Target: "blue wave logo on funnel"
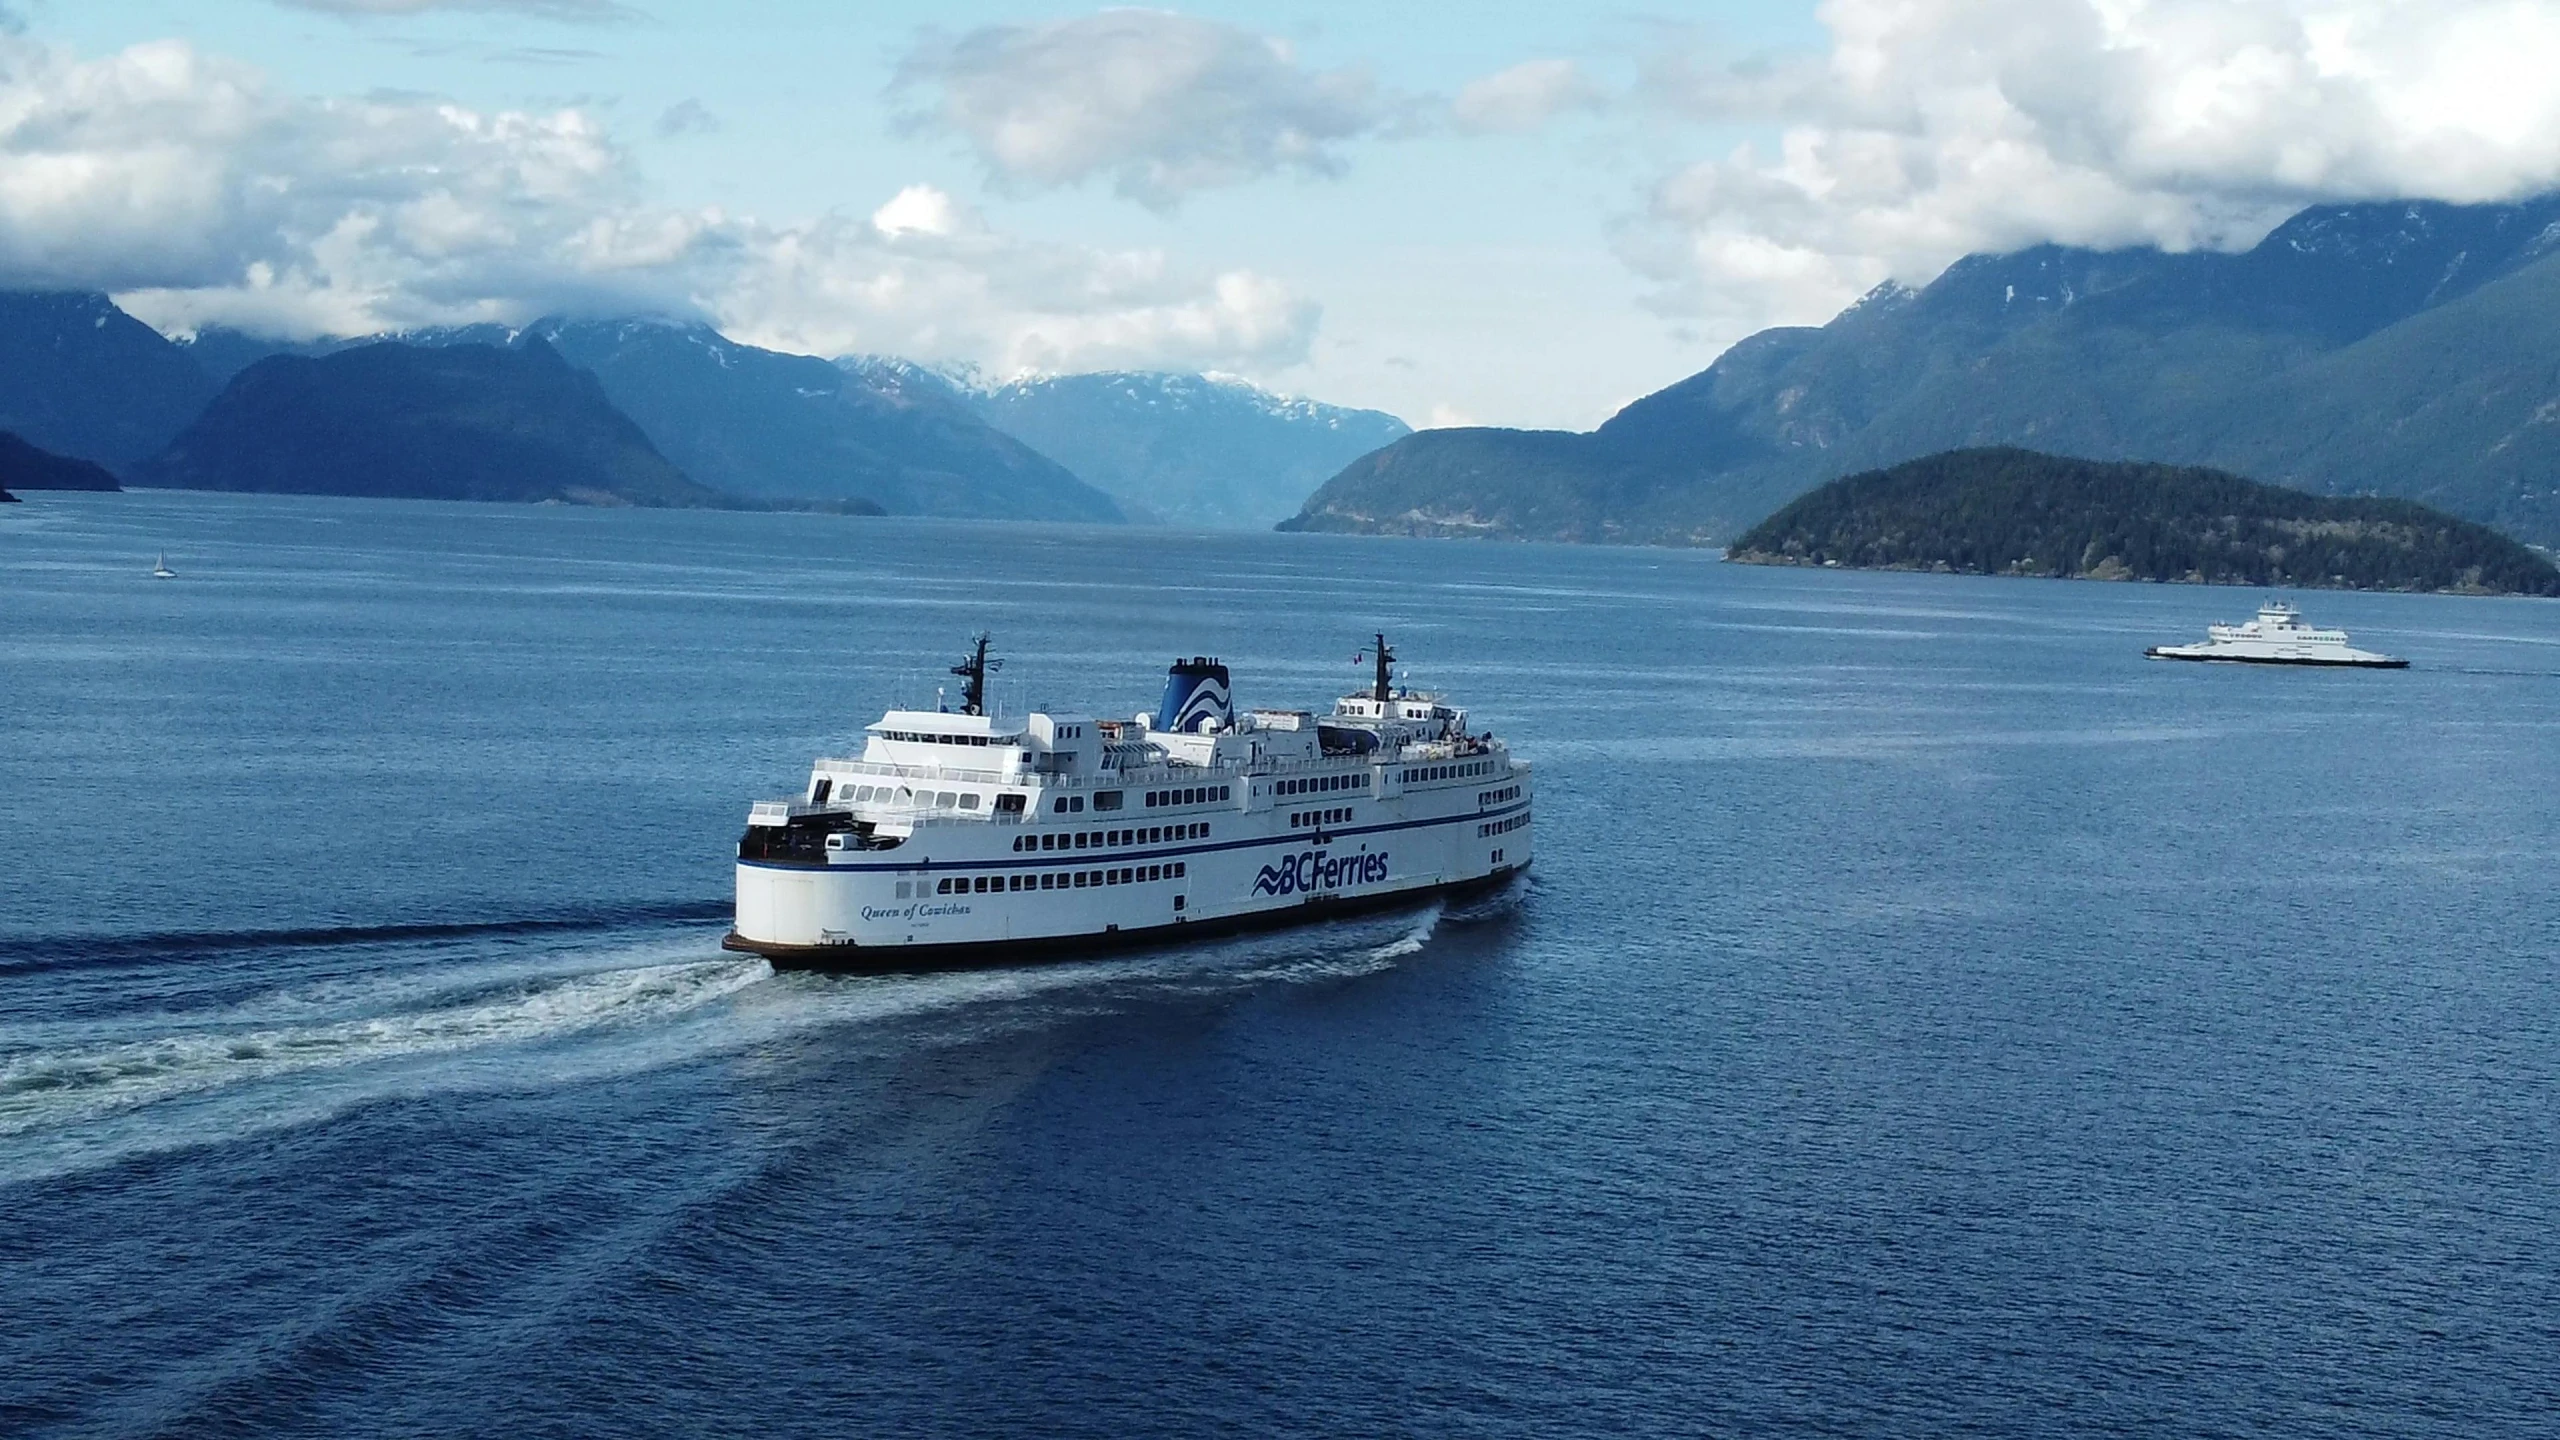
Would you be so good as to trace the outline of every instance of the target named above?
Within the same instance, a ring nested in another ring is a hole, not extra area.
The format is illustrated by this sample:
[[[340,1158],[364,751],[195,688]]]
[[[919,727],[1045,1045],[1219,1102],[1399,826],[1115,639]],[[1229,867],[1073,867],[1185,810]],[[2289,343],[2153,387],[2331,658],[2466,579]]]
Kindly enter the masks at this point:
[[[1152,729],[1163,732],[1196,732],[1207,728],[1213,719],[1219,729],[1233,725],[1228,668],[1218,661],[1202,656],[1176,661],[1169,669],[1166,687]]]

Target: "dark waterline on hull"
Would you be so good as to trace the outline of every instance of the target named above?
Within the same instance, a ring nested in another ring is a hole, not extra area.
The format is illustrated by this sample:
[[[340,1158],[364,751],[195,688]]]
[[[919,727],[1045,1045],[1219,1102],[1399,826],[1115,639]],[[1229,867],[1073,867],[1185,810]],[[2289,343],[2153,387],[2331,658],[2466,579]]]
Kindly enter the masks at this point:
[[[2154,649],[2145,652],[2148,659],[2218,664],[2359,669],[2407,669],[2411,662],[2402,658],[2389,658],[2372,660],[2334,660],[2310,658],[2265,657],[2177,654]]]

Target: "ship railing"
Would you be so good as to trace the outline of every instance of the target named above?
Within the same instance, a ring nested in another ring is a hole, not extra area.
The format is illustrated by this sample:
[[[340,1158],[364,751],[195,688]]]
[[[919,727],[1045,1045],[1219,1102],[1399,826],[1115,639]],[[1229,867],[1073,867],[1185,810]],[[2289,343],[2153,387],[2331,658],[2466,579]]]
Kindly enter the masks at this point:
[[[1314,761],[1268,760],[1246,772],[1257,778],[1295,778],[1306,775],[1342,773],[1344,761],[1356,760],[1369,764],[1388,766],[1477,758],[1495,753],[1497,747],[1488,744],[1454,745],[1443,742],[1411,745],[1391,755],[1378,752],[1330,755]],[[1140,772],[1124,772],[1117,783],[1135,787],[1158,783],[1179,784],[1195,781],[1204,774],[1234,774],[1238,771],[1208,771],[1198,767],[1173,767]]]
[[[1021,772],[1010,774],[1000,770],[967,769],[952,767],[906,765],[852,759],[820,758],[815,767],[831,771],[881,778],[991,784],[1026,783],[1031,776]]]
[[[1043,788],[1059,791],[1183,786],[1221,777],[1232,778],[1248,774],[1282,778],[1321,773],[1340,773],[1344,760],[1357,758],[1372,764],[1429,763],[1435,760],[1473,758],[1493,753],[1495,746],[1473,738],[1411,745],[1391,757],[1374,752],[1361,756],[1334,755],[1315,760],[1267,760],[1254,767],[1204,766],[1165,764],[1079,776],[906,765],[841,758],[820,758],[815,767],[841,776],[929,784],[970,784]],[[983,811],[957,813],[927,806],[900,806],[875,799],[862,803],[866,810],[971,822],[1023,820],[1019,813]],[[848,809],[852,802],[835,799],[817,806],[798,802],[758,802],[754,814],[761,817],[769,806],[788,806],[783,818]],[[751,819],[751,823],[782,823],[778,820]]]
[[[1383,765],[1426,763],[1483,757],[1494,753],[1497,747],[1481,740],[1460,741],[1435,740],[1410,743],[1393,753],[1375,752],[1334,754],[1319,762],[1278,762],[1269,769],[1274,775],[1293,775],[1305,772],[1334,770],[1345,759],[1360,759]]]
[[[986,809],[947,808],[932,804],[900,803],[875,799],[868,801],[847,801],[833,807],[875,822],[894,822],[914,826],[948,823],[973,824],[1005,823],[1020,824],[1026,819],[1022,812],[1002,812]]]
[[[749,826],[781,827],[800,819],[825,816],[839,816],[879,822],[900,822],[911,826],[948,823],[975,824],[1022,824],[1027,818],[1022,812],[946,809],[931,805],[903,805],[878,800],[856,801],[831,799],[821,803],[770,801],[752,803]]]

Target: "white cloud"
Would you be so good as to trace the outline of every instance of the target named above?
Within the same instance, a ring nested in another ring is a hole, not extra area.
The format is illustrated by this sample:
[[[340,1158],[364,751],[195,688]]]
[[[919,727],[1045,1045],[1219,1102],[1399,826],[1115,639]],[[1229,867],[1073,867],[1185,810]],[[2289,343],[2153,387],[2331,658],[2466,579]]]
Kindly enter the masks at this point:
[[[1576,62],[1564,59],[1543,59],[1524,62],[1474,81],[1461,88],[1450,109],[1460,128],[1475,132],[1522,132],[1531,130],[1566,112],[1598,110],[1607,102],[1604,90]]]
[[[628,153],[586,111],[483,112],[437,102],[309,100],[278,93],[256,71],[165,41],[90,61],[22,40],[0,39],[0,285],[108,289],[145,320],[176,331],[216,322],[293,335],[354,334],[417,325],[638,310],[704,315],[746,339],[822,354],[877,350],[1006,370],[1100,365],[1270,369],[1303,358],[1318,316],[1313,304],[1250,272],[1197,272],[1160,253],[1045,244],[1002,233],[941,190],[909,186],[865,218],[777,224],[711,210],[683,211],[644,204]]]
[[[1023,190],[1065,186],[1108,175],[1119,194],[1161,209],[1190,193],[1286,171],[1325,176],[1340,170],[1339,144],[1391,125],[1394,107],[1361,71],[1309,69],[1283,43],[1231,25],[1153,10],[1120,9],[1048,24],[986,26],[956,37],[927,37],[900,65],[896,88],[924,99],[906,118],[910,127],[961,137],[998,185]]]
[[[21,285],[198,287],[242,283],[251,264],[265,264],[271,287],[310,292],[312,267],[333,256],[346,264],[330,287],[340,308],[397,302],[386,282],[396,273],[398,291],[419,300],[484,283],[489,272],[519,266],[597,213],[630,203],[632,181],[622,154],[583,112],[484,114],[450,106],[406,102],[304,101],[276,95],[254,70],[201,54],[182,42],[154,42],[91,62],[27,41],[0,41],[0,278]]]
[[[743,250],[714,308],[725,330],[752,343],[815,354],[885,353],[934,362],[966,362],[995,373],[1123,368],[1232,369],[1262,373],[1303,360],[1318,321],[1317,307],[1273,280],[1243,270],[1197,277],[1153,250],[1111,252],[1030,242],[993,230],[981,215],[930,186],[905,188],[864,222],[834,220],[763,234]]]
[[[2248,244],[2290,211],[2318,201],[2420,197],[2469,202],[2520,196],[2560,182],[2560,3],[2531,0],[1825,0],[1829,53],[1728,71],[1661,64],[1649,76],[1653,96],[1694,117],[1776,123],[1777,141],[1690,166],[1662,181],[1622,248],[1661,287],[1660,302],[1732,336],[1762,324],[1818,321],[1885,277],[1923,282],[1960,254],[2047,241],[2098,246],[2227,247]]]
[[[884,237],[893,240],[909,234],[955,236],[965,224],[963,211],[950,195],[932,186],[919,184],[906,187],[875,211],[872,217],[872,226]]]

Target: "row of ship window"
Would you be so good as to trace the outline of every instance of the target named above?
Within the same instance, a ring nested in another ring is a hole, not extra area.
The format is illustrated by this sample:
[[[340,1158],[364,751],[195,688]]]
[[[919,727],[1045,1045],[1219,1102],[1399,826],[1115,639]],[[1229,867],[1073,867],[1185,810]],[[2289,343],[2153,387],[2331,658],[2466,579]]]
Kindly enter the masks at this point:
[[[1513,785],[1479,793],[1479,807],[1500,803],[1519,798],[1521,791],[1521,786]]]
[[[1437,780],[1470,777],[1493,773],[1494,763],[1488,760],[1435,766],[1410,767],[1403,770],[1400,778],[1403,783],[1416,783]]]
[[[1225,785],[1182,788],[1147,792],[1144,804],[1150,808],[1221,802],[1230,799],[1230,787]]]
[[[1214,803],[1228,800],[1232,787],[1221,785],[1192,787],[1146,792],[1145,803],[1148,808]],[[1093,793],[1091,809],[1102,812],[1117,811],[1123,807],[1124,793],[1115,789]],[[1086,808],[1086,798],[1080,795],[1062,795],[1053,799],[1053,813],[1082,813]]]
[[[1010,893],[1137,884],[1187,878],[1185,861],[1084,871],[1053,871],[1025,874],[946,877],[935,883],[934,895]],[[898,898],[908,898],[908,885],[901,881]],[[922,882],[915,882],[918,894],[922,892]]]
[[[1319,811],[1295,812],[1289,816],[1288,824],[1292,828],[1311,825],[1349,822],[1354,812],[1349,806]]]
[[[886,802],[893,801],[938,809],[978,810],[983,800],[979,792],[913,790],[903,787],[848,784],[833,797],[840,802],[861,803],[875,801]],[[812,804],[826,804],[833,787],[832,779],[822,778],[813,793]]]
[[[1066,834],[1054,832],[1015,836],[1012,848],[1017,852],[1110,848],[1134,844],[1156,844],[1171,841],[1206,839],[1210,837],[1210,826],[1206,821],[1181,825],[1155,826],[1103,831],[1083,831]]]
[[[1529,823],[1530,817],[1526,812],[1495,822],[1480,825],[1478,830],[1479,838],[1486,838],[1508,833],[1523,827]]]
[[[1399,778],[1402,783],[1410,784],[1491,774],[1495,765],[1488,760],[1445,765],[1408,767],[1401,770]],[[1283,796],[1357,788],[1366,784],[1366,776],[1362,774],[1340,774],[1279,781],[1274,787],[1273,794]]]

